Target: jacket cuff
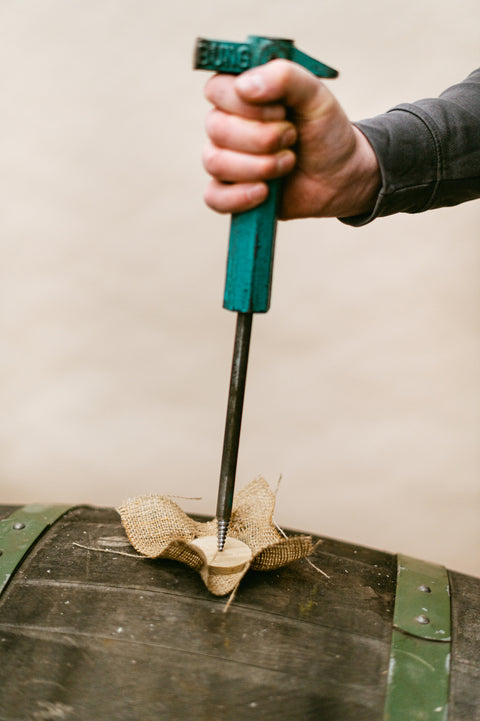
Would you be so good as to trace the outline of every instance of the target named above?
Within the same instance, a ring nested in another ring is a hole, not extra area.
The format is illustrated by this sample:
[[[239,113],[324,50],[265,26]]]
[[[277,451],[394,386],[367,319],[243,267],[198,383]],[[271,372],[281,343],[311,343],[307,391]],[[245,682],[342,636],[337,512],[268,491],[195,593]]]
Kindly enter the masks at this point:
[[[401,212],[414,213],[426,210],[432,203],[439,180],[440,150],[438,143],[427,122],[427,117],[420,108],[410,105],[401,105],[384,114],[354,124],[364,134],[371,145],[377,157],[381,174],[382,184],[373,210],[369,213],[348,218],[340,218],[341,222],[356,227],[366,225],[376,218]]]

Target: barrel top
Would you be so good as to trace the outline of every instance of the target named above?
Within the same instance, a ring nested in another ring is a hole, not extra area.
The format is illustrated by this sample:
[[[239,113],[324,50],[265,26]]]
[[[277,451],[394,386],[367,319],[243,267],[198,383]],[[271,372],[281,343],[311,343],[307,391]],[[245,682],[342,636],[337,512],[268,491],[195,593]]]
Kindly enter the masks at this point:
[[[71,721],[93,718],[97,721],[132,721],[141,702],[142,721],[175,720],[191,717],[192,707],[198,720],[243,721],[247,719],[328,719],[332,721],[371,721],[382,720],[396,584],[396,558],[390,554],[325,537],[309,560],[329,575],[327,579],[304,559],[276,571],[247,573],[227,614],[224,599],[210,595],[196,572],[173,561],[141,559],[129,545],[116,513],[110,509],[80,508],[70,512],[45,533],[22,564],[0,599],[0,640],[4,662],[0,667],[0,684],[10,691],[0,695],[0,717],[26,721],[55,703]],[[459,644],[452,660],[452,699],[456,721],[480,721],[480,684],[472,685],[472,678],[480,679],[480,581],[452,573],[452,619]],[[454,598],[459,593],[468,593],[468,603]],[[466,628],[462,613],[467,615],[470,628]]]

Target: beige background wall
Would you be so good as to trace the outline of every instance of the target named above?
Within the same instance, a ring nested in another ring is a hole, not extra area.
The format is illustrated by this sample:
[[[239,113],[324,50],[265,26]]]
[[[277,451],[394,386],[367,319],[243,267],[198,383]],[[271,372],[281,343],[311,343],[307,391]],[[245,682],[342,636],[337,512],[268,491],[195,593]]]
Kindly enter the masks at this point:
[[[201,202],[205,179],[200,162],[206,104],[201,94],[206,75],[190,71],[194,36],[241,40],[250,33],[295,37],[299,48],[342,70],[334,86],[352,119],[384,111],[396,103],[438,93],[478,65],[480,10],[479,0],[461,0],[453,12],[450,0],[289,1],[281,0],[178,0],[0,0],[0,289],[1,295],[0,502],[66,501],[116,505],[128,496],[151,491],[203,497],[185,504],[188,510],[214,514],[235,316],[221,309],[228,220],[210,213]],[[255,321],[237,485],[262,473],[274,486],[282,473],[277,519],[281,524],[438,561],[465,572],[480,574],[480,241],[478,235],[479,201],[457,208],[381,220],[361,230],[349,229],[335,220],[294,222],[279,227],[272,311]]]

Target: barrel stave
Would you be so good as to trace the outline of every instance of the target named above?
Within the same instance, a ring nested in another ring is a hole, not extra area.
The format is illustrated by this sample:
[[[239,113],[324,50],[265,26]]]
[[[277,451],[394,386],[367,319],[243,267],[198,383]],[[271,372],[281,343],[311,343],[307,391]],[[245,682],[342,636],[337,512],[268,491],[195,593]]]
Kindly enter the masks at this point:
[[[176,563],[131,557],[118,517],[108,509],[77,509],[58,521],[35,545],[0,600],[0,637],[6,639],[10,663],[22,671],[10,694],[0,699],[0,715],[9,718],[15,708],[15,721],[32,719],[32,708],[41,713],[42,704],[59,704],[67,710],[65,719],[89,718],[132,721],[136,701],[142,699],[142,721],[188,718],[194,707],[196,719],[231,721],[268,718],[337,719],[344,721],[369,721],[378,716],[382,706],[388,651],[385,641],[391,618],[385,618],[381,629],[379,604],[385,605],[385,587],[375,564],[355,560],[351,547],[345,546],[345,558],[339,557],[340,546],[317,551],[312,560],[331,576],[328,580],[304,561],[270,573],[253,572],[246,576],[228,613],[224,613],[225,600],[210,596],[196,573]],[[356,599],[349,587],[359,582],[361,587]],[[0,683],[6,682],[7,670],[0,670]],[[371,590],[376,582],[379,596]]]
[[[480,580],[457,572],[450,571],[449,576],[451,597],[452,631],[452,649],[450,695],[450,716],[453,721],[480,721]]]
[[[129,545],[116,513],[110,509],[78,508],[55,523],[34,546],[0,598],[0,687],[9,691],[0,695],[0,717],[13,721],[63,717],[64,721],[177,721],[193,717],[199,721],[263,721],[268,718],[309,721],[380,721],[383,717],[396,582],[396,558],[389,554],[326,538],[310,559],[329,576],[328,580],[304,559],[274,572],[251,572],[245,577],[227,614],[223,613],[227,600],[210,596],[197,573],[173,561],[142,559]],[[480,721],[480,580],[451,572],[453,637],[450,721]],[[0,506],[0,519],[15,509]]]

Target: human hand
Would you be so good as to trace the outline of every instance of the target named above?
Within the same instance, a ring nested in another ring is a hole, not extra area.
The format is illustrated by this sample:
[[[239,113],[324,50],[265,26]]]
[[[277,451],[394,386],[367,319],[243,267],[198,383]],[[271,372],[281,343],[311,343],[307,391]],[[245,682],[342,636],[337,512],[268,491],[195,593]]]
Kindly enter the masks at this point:
[[[206,128],[209,140],[203,152],[203,165],[212,178],[205,192],[205,203],[214,210],[225,213],[238,213],[259,205],[268,195],[267,180],[285,176],[279,212],[280,219],[307,217],[347,217],[367,212],[373,208],[380,185],[380,174],[375,153],[366,138],[349,120],[338,102],[323,82],[295,63],[278,59],[248,71],[237,77],[225,75],[214,75],[206,84],[205,95],[214,106],[207,118]]]

